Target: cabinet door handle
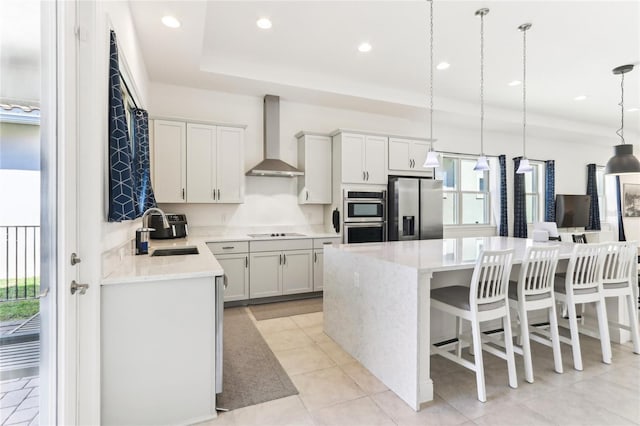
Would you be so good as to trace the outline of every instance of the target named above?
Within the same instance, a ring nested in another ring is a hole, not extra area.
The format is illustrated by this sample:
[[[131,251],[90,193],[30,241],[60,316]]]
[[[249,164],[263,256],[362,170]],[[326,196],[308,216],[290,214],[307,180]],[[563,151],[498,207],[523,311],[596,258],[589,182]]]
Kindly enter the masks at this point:
[[[367,172],[363,171],[363,180],[366,180],[366,173]]]
[[[314,263],[317,263],[317,253],[314,253]]]
[[[248,268],[248,256],[245,256],[245,268]]]
[[[367,170],[366,175],[366,179],[368,182],[369,178],[369,173]]]
[[[185,190],[186,189],[182,188],[181,194],[183,201],[185,198]]]
[[[309,198],[309,193],[307,189],[306,191],[306,198],[307,202]]]
[[[217,192],[217,198],[219,202],[221,199],[220,193],[220,189],[218,189]]]
[[[216,194],[215,189],[212,189],[212,197],[214,201],[216,198]]]
[[[283,257],[283,264],[286,264],[286,254],[284,254]]]
[[[282,265],[282,254],[280,254],[279,257],[279,265]]]

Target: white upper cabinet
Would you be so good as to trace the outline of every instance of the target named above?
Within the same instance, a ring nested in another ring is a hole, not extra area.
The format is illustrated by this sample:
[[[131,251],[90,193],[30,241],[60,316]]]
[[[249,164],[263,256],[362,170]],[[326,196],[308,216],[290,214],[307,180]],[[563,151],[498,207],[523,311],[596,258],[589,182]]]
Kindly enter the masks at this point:
[[[429,142],[391,137],[389,140],[388,156],[389,160],[389,170],[398,171],[423,172],[430,172],[431,169],[422,167],[429,149]]]
[[[387,138],[382,136],[364,135],[343,133],[338,136],[341,144],[342,183],[351,183],[386,184],[387,182],[386,164],[387,146]]]
[[[244,132],[243,128],[158,120],[154,120],[154,189],[158,202],[221,203],[242,203],[244,194],[244,173],[243,142]]]
[[[154,120],[153,127],[154,131],[153,173],[153,188],[156,201],[160,203],[186,203],[186,185],[187,179],[186,156],[186,123],[161,120]]]
[[[298,195],[300,204],[331,204],[332,200],[331,191],[332,172],[331,161],[331,140],[330,136],[307,134],[302,132],[295,135],[298,139],[298,169],[305,172],[304,176],[298,176]]]

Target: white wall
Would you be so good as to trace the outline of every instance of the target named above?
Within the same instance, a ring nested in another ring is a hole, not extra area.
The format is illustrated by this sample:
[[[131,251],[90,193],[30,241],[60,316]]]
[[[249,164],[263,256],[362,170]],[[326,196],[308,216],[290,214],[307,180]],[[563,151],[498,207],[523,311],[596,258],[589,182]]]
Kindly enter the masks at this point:
[[[263,158],[262,121],[262,98],[155,83],[151,83],[149,89],[149,112],[154,117],[178,117],[200,120],[248,125],[245,136],[245,171],[257,163]],[[294,165],[297,163],[297,145],[294,135],[301,130],[321,132],[330,132],[338,128],[353,129],[392,134],[423,137],[427,134],[426,114],[409,113],[405,107],[395,116],[306,104],[281,99],[281,115],[282,159]],[[302,221],[316,222],[316,209],[298,208],[295,196],[295,185],[281,179],[263,178],[247,178],[247,201],[241,206],[210,205],[170,207],[188,214],[190,220],[195,226],[218,225],[244,222],[244,226],[280,224],[285,218],[298,224]],[[604,165],[612,153],[612,147],[602,145],[600,136],[585,136],[583,142],[577,143],[563,140],[561,131],[556,138],[538,138],[530,134],[527,140],[527,154],[529,158],[543,160],[556,159],[556,193],[586,193],[586,164],[593,163]],[[479,153],[478,117],[440,113],[434,116],[434,136],[438,139],[436,149],[450,152]],[[485,152],[489,155],[505,154],[507,158],[509,197],[509,212],[512,207],[513,158],[522,154],[522,137],[519,129],[510,134],[494,131],[500,123],[495,120],[488,123],[485,132]],[[261,209],[264,199],[259,196],[267,191],[279,194],[278,203],[268,207],[279,208],[284,214],[273,217],[270,210]],[[510,230],[513,217],[510,213]],[[553,133],[546,129],[545,134]]]

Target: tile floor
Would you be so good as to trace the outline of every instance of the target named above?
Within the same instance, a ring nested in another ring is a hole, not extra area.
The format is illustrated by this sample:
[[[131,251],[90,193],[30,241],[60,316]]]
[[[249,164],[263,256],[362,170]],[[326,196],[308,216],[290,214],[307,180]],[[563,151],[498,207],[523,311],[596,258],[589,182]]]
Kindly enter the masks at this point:
[[[219,426],[346,425],[564,425],[640,425],[640,355],[633,354],[631,344],[613,345],[613,364],[601,364],[599,341],[585,336],[581,339],[584,369],[581,373],[573,369],[570,347],[562,344],[564,373],[559,375],[553,371],[553,360],[550,348],[533,343],[535,384],[524,382],[522,358],[516,355],[519,385],[517,389],[508,388],[506,362],[485,352],[485,370],[488,401],[483,404],[478,401],[474,373],[438,356],[432,356],[432,374],[436,397],[419,412],[414,411],[322,332],[322,312],[255,322],[258,328],[299,391],[297,395],[225,413],[204,425]]]
[[[3,426],[7,425],[23,426],[38,425],[39,399],[39,377],[25,377],[16,379],[3,381],[0,384],[0,424]]]

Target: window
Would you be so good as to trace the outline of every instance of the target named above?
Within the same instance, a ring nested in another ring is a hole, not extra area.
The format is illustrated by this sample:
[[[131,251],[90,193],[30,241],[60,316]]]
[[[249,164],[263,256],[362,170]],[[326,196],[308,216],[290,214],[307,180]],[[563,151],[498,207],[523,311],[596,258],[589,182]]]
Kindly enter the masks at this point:
[[[525,183],[526,213],[527,223],[532,223],[544,221],[544,193],[544,184],[543,171],[544,167],[542,162],[536,162],[529,160],[532,167],[532,173],[524,173]]]
[[[472,157],[462,157],[442,156],[442,166],[436,170],[436,178],[443,181],[443,224],[447,225],[464,224],[490,224],[490,219],[489,209],[490,205],[489,180],[489,172],[477,172],[473,170],[478,158]]]

